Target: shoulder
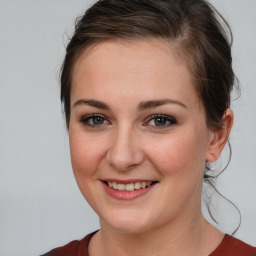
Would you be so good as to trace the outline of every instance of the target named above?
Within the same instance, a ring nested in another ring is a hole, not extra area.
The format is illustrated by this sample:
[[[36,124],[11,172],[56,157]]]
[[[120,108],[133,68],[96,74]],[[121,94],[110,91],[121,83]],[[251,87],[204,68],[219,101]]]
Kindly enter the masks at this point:
[[[64,246],[56,248],[52,250],[45,254],[41,255],[42,256],[62,256],[67,255],[72,256],[70,255],[75,256],[77,255],[77,251],[79,243],[80,242],[76,240],[69,243]]]
[[[254,247],[242,241],[231,236],[226,234],[223,240],[216,250],[209,256],[256,256],[256,247]]]
[[[40,256],[81,256],[79,255],[87,256],[88,246],[89,242],[91,238],[96,232],[89,234],[81,240],[76,240],[72,241],[65,245],[61,247],[56,248],[52,250],[45,254],[44,254]]]

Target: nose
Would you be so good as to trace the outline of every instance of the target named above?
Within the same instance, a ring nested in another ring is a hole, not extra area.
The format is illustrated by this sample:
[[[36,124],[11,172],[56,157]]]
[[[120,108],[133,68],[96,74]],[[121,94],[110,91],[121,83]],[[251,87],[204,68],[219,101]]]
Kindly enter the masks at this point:
[[[128,171],[141,164],[144,160],[144,154],[142,150],[142,146],[138,137],[139,135],[130,129],[126,128],[121,128],[114,131],[112,142],[110,148],[109,148],[106,156],[108,163],[118,171]]]

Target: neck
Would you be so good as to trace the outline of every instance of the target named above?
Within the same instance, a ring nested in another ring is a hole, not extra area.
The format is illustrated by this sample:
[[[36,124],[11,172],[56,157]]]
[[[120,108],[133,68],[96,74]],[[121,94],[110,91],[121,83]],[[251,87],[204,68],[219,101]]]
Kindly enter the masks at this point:
[[[208,255],[216,248],[223,238],[223,234],[211,225],[203,218],[202,213],[199,217],[191,218],[184,222],[184,218],[181,218],[148,231],[137,233],[124,233],[115,230],[109,227],[101,220],[101,230],[95,235],[90,243],[89,252],[91,256],[98,255],[113,256],[125,256],[132,255],[136,256],[143,255],[151,256],[176,255],[182,256],[187,255],[193,256]]]

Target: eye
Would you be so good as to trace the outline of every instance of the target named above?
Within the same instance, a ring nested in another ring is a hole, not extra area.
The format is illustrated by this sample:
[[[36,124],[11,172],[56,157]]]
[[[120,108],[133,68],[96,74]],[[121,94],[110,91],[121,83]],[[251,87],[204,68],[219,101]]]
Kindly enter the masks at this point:
[[[159,129],[166,128],[172,125],[177,123],[176,119],[175,119],[172,117],[166,115],[158,114],[157,115],[153,115],[149,117],[145,125],[146,126],[151,126],[151,128],[155,129]]]
[[[104,116],[97,114],[91,114],[93,115],[89,115],[84,117],[80,119],[80,122],[84,124],[83,125],[91,127],[101,127],[107,124],[109,124],[109,120],[108,122],[107,120]]]

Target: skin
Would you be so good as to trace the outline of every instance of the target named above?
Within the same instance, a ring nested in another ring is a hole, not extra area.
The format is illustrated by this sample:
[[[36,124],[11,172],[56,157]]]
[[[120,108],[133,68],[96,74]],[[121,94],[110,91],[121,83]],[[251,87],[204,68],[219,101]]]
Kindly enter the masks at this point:
[[[223,234],[204,220],[201,211],[201,195],[205,163],[217,160],[228,138],[233,120],[232,110],[228,109],[223,117],[224,123],[222,130],[213,131],[207,126],[204,109],[193,86],[192,76],[185,64],[174,54],[175,49],[160,40],[120,41],[104,41],[87,49],[77,60],[73,71],[71,97],[71,112],[69,128],[71,158],[74,174],[82,194],[100,218],[101,229],[92,239],[89,245],[89,255],[96,255],[149,255],[159,256],[164,255],[209,255],[219,244],[223,238]],[[109,196],[103,188],[102,180],[110,179],[126,180],[131,179],[150,180],[159,182],[147,194],[132,200],[119,200]],[[175,101],[157,106],[149,106],[142,109],[138,109],[142,102],[165,99]],[[169,119],[161,119],[160,126],[151,116],[157,114],[167,115]],[[92,114],[101,114],[100,123],[92,127],[96,119],[85,119]],[[104,104],[93,104],[87,100],[95,100]]]

